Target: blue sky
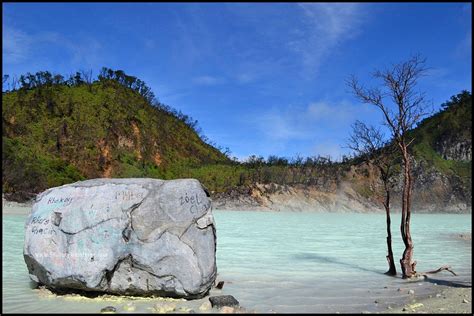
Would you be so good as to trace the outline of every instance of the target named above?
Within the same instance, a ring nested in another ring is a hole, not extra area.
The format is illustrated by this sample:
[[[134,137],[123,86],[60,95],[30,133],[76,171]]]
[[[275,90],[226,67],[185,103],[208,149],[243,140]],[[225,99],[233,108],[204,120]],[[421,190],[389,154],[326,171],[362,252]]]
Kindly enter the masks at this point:
[[[344,147],[353,122],[358,119],[370,124],[379,125],[383,120],[377,109],[358,102],[345,86],[345,79],[352,73],[370,86],[369,73],[404,60],[417,52],[426,58],[430,73],[419,84],[437,111],[440,104],[464,89],[471,91],[472,45],[472,4],[466,3],[213,3],[3,3],[3,73],[13,75],[44,70],[63,74],[92,69],[95,76],[102,66],[120,69],[145,81],[153,90],[159,100],[197,119],[205,135],[222,147],[229,147],[233,156],[243,159],[253,154],[267,157],[271,154],[290,157],[298,154],[304,156],[329,155],[337,159],[349,151]]]

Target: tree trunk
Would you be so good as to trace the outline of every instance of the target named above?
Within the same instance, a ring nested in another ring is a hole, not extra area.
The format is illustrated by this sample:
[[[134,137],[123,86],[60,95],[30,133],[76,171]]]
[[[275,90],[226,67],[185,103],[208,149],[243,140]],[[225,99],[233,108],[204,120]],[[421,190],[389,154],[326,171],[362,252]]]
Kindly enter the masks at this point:
[[[410,173],[410,169],[411,167],[407,148],[403,143],[402,147],[404,179],[403,188],[402,210],[401,231],[402,238],[405,245],[405,249],[403,253],[402,259],[400,260],[403,278],[409,278],[415,275],[416,272],[415,267],[417,262],[413,262],[413,244],[410,232],[410,203],[412,187],[412,181]]]
[[[385,184],[385,189],[386,197],[384,205],[386,211],[387,233],[387,244],[388,254],[386,257],[388,262],[389,268],[389,270],[384,274],[391,275],[396,275],[396,269],[394,260],[393,255],[392,247],[391,234],[391,228],[390,207],[390,193],[389,189],[388,189]]]

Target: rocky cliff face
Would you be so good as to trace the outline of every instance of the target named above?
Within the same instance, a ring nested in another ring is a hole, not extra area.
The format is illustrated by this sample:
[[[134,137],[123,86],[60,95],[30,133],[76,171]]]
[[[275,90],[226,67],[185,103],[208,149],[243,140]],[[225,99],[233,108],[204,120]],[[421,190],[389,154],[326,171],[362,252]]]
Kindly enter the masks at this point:
[[[448,138],[446,139],[440,139],[435,145],[435,149],[437,153],[443,157],[443,159],[449,160],[464,161],[472,161],[472,139],[456,139]]]
[[[466,213],[471,212],[472,206],[472,182],[463,178],[456,175],[443,173],[437,170],[424,161],[415,161],[412,174],[414,179],[413,198],[412,205],[414,211],[433,212]],[[394,196],[393,202],[394,206],[401,208],[401,180],[400,178]]]
[[[342,183],[340,187],[333,191],[322,191],[315,187],[306,187],[301,185],[295,186],[285,186],[274,184],[257,184],[250,189],[248,195],[244,194],[234,195],[230,197],[223,194],[217,196],[213,200],[216,209],[231,210],[249,210],[272,211],[289,211],[300,212],[305,211],[328,212],[358,212],[360,213],[381,211],[376,204],[368,200],[362,198],[346,183]]]
[[[225,193],[214,195],[213,200],[216,209],[234,210],[303,211],[339,212],[357,212],[361,213],[376,212],[384,212],[382,201],[383,197],[382,186],[378,178],[377,169],[364,164],[358,166],[354,166],[341,177],[328,179],[323,183],[311,186],[301,185],[256,184],[250,187],[233,190]],[[472,183],[455,175],[447,175],[437,170],[425,162],[414,160],[413,167],[414,189],[412,203],[412,210],[416,213],[430,212],[445,213],[470,213],[472,206]],[[401,204],[402,178],[400,174],[391,194],[391,207],[393,212],[401,212]]]

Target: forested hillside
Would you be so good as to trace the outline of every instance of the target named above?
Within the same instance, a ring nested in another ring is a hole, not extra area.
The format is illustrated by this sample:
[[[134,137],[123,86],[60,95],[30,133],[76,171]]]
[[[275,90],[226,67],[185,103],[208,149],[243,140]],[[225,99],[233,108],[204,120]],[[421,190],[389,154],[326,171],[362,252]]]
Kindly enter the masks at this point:
[[[3,192],[17,200],[22,200],[49,187],[84,179],[102,177],[148,177],[169,179],[181,176],[186,169],[204,165],[229,162],[228,158],[217,149],[203,141],[196,131],[197,123],[185,115],[157,102],[151,90],[140,80],[122,72],[104,68],[96,80],[78,73],[68,79],[45,72],[21,76],[17,83],[19,87],[2,93],[2,105]]]

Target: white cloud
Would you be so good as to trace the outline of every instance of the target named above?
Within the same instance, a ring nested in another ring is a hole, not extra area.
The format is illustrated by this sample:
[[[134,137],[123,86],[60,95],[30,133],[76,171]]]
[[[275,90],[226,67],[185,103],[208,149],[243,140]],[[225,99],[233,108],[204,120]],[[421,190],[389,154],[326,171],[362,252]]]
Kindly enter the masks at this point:
[[[26,59],[29,54],[32,43],[32,38],[25,33],[19,30],[8,27],[4,27],[3,32],[3,57],[7,63],[15,64],[20,62]]]
[[[346,148],[346,150],[340,145],[332,142],[326,141],[322,141],[324,142],[319,142],[314,146],[312,150],[312,154],[316,156],[318,155],[323,156],[325,157],[330,156],[332,160],[336,160],[338,161],[342,160],[342,155],[346,154],[347,155],[348,153]]]
[[[458,58],[471,61],[472,57],[472,3],[466,3],[461,7],[461,11],[459,17],[460,24],[465,28],[465,32],[461,40],[459,41],[454,50],[454,56]]]
[[[203,17],[204,13],[199,4],[188,4],[190,5],[180,7],[174,14],[174,24],[175,28],[174,33],[175,38],[169,43],[171,51],[175,52],[173,61],[176,66],[182,67],[188,69],[204,62],[208,62],[211,58],[215,58],[216,51],[213,36],[214,32]]]
[[[3,56],[6,64],[16,64],[33,61],[37,64],[44,59],[52,64],[58,62],[51,59],[49,55],[51,48],[61,51],[65,51],[70,57],[70,64],[67,66],[78,67],[90,67],[95,68],[100,66],[100,62],[102,46],[100,42],[91,37],[82,37],[71,40],[56,32],[42,32],[31,34],[19,29],[8,26],[4,26],[3,35]],[[48,48],[47,54],[45,51],[45,47]]]
[[[156,48],[156,41],[153,39],[149,39],[149,38],[144,40],[144,44],[145,48],[149,49],[153,49]]]
[[[261,115],[256,120],[260,130],[268,137],[274,140],[278,140],[307,139],[313,137],[315,132],[322,129],[329,130],[339,130],[349,126],[356,119],[373,112],[367,105],[352,104],[346,101],[333,102],[321,101],[317,101],[304,106],[290,106],[285,109],[272,109]]]
[[[305,135],[304,130],[300,130],[301,126],[298,126],[298,122],[302,118],[298,115],[286,115],[277,110],[273,110],[259,117],[257,122],[261,131],[269,138],[273,140],[279,140],[284,141],[292,139],[299,139],[304,138]]]
[[[275,59],[269,56],[267,50],[264,57],[258,53],[253,54],[255,55],[251,55],[246,59],[242,60],[236,64],[237,70],[228,75],[233,78],[240,84],[245,84],[265,81],[265,79],[274,78],[276,74],[281,74],[285,73],[284,59]]]
[[[261,134],[255,137],[260,139],[264,147],[270,152],[284,151],[291,147],[300,148],[300,152],[304,152],[308,155],[330,155],[333,159],[340,160],[343,154],[347,154],[349,150],[344,148],[347,136],[351,129],[351,124],[357,119],[364,121],[373,121],[378,119],[378,113],[375,107],[363,104],[354,104],[344,100],[338,101],[331,101],[322,100],[311,102],[303,106],[288,106],[282,109],[273,108],[259,115],[254,115],[255,119],[250,122]]]
[[[193,81],[195,84],[207,86],[211,86],[220,84],[224,83],[224,80],[221,78],[219,78],[207,75],[203,75],[205,76],[200,76],[193,79]]]
[[[174,106],[180,103],[182,98],[190,94],[192,90],[186,87],[182,88],[174,88],[168,84],[164,84],[156,81],[151,75],[149,78],[150,79],[144,78],[147,83],[152,89],[160,102],[167,105]]]
[[[103,54],[101,54],[103,48],[100,42],[92,38],[84,39],[77,42],[73,42],[66,39],[65,44],[69,49],[72,56],[71,64],[79,66],[83,65],[88,67],[95,68],[99,67],[102,63],[103,58]]]
[[[360,32],[365,16],[365,5],[350,3],[325,3],[283,4],[279,3],[269,6],[261,6],[249,4],[232,4],[227,6],[227,11],[233,18],[229,23],[236,26],[236,30],[232,35],[224,39],[217,46],[230,53],[235,62],[230,67],[232,72],[228,71],[228,77],[232,77],[239,83],[260,82],[270,78],[296,73],[306,79],[313,77],[320,66],[348,40],[357,36]],[[243,26],[253,31],[249,34],[240,30]]]
[[[328,102],[320,101],[318,102],[314,102],[309,104],[307,108],[307,113],[310,117],[316,121],[320,121],[327,120],[340,122],[343,121],[345,122],[353,118],[353,117],[358,110],[360,110],[360,106],[355,106],[346,102],[341,102],[337,104],[329,104]]]
[[[303,19],[305,27],[294,32],[295,35],[293,39],[287,43],[288,47],[302,58],[303,65],[308,73],[312,74],[316,72],[323,61],[343,43],[349,39],[356,37],[360,32],[360,28],[365,16],[360,3],[305,3],[297,5],[303,12]]]
[[[457,57],[466,59],[471,60],[472,52],[472,32],[471,28],[469,28],[461,41],[456,46],[454,51],[454,55]]]
[[[241,73],[236,76],[237,81],[240,83],[244,84],[249,83],[255,80],[256,78],[255,74],[249,73]]]

